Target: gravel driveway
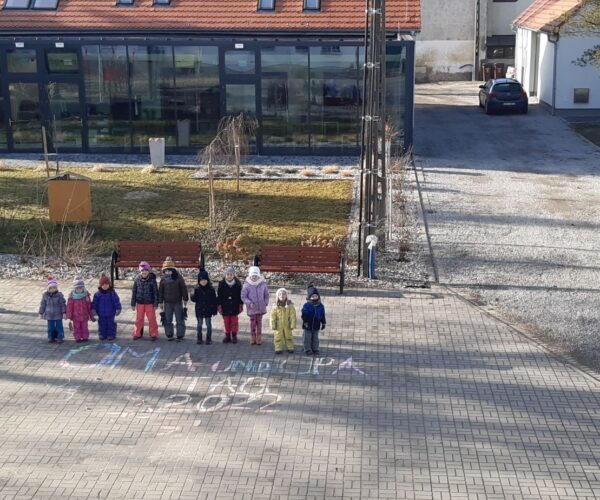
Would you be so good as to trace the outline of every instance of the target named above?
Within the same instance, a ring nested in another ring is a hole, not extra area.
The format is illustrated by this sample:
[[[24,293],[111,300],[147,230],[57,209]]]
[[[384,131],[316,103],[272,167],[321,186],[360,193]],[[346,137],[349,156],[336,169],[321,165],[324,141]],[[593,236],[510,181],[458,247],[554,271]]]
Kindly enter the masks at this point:
[[[600,150],[574,133],[561,118],[552,116],[537,105],[531,105],[529,115],[486,115],[477,106],[478,83],[467,82],[417,85],[416,94],[416,115],[415,154],[439,281],[482,301],[508,319],[559,340],[567,350],[595,366],[600,367],[600,268],[596,262],[600,245]]]

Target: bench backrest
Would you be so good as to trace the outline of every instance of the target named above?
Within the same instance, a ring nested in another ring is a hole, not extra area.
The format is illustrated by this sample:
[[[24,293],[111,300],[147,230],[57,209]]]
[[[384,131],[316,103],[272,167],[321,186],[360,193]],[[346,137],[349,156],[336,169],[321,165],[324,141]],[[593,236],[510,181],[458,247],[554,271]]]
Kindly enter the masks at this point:
[[[321,247],[297,246],[262,246],[260,257],[261,266],[277,266],[302,265],[311,266],[315,268],[324,267],[339,267],[341,259],[341,252],[339,248]]]
[[[199,242],[191,241],[131,241],[119,241],[117,244],[117,258],[116,262],[124,267],[129,266],[136,267],[141,260],[146,260],[152,267],[161,267],[166,257],[169,256],[173,259],[175,267],[197,264],[201,253],[201,246]]]

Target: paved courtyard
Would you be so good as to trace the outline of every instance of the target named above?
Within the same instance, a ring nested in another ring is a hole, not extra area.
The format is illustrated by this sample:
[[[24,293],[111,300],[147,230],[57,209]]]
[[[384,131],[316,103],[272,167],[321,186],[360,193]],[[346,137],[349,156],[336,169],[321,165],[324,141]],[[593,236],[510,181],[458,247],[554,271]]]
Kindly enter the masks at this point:
[[[549,353],[508,326],[442,288],[408,289],[401,292],[348,290],[344,297],[323,289],[329,320],[318,359],[297,353],[275,357],[269,334],[262,346],[249,346],[246,332],[238,345],[197,346],[190,338],[181,343],[131,341],[132,312],[126,309],[120,318],[118,342],[101,344],[95,339],[88,344],[49,345],[45,341],[45,324],[35,314],[44,285],[22,280],[2,280],[0,288],[0,498],[125,498],[129,499],[262,498],[476,498],[579,499],[600,497],[600,383],[592,374]],[[117,289],[126,304],[130,294],[126,282]],[[292,293],[297,305],[303,303],[301,289]],[[244,316],[241,332],[249,331]],[[217,339],[222,331],[217,318]]]

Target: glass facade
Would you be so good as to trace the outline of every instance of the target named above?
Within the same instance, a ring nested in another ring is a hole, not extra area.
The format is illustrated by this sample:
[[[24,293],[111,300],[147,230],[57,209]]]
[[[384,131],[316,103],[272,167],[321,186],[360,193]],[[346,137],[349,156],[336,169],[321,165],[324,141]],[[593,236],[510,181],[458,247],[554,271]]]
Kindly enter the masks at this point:
[[[243,112],[256,117],[259,125],[254,143],[255,152],[274,154],[357,154],[360,146],[362,65],[363,49],[360,42],[317,42],[295,43],[256,41],[239,44],[224,40],[209,41],[205,44],[171,40],[167,43],[117,39],[89,42],[71,42],[61,47],[53,41],[27,43],[21,49],[7,44],[0,55],[0,128],[0,150],[41,151],[41,125],[47,125],[51,144],[62,151],[147,153],[149,137],[163,137],[170,152],[195,152],[211,141],[223,116]],[[412,81],[412,49],[407,51],[407,42],[389,43],[387,61],[387,118],[399,131],[398,144],[402,146],[402,132],[412,118],[406,111],[412,104],[412,91],[407,91]]]

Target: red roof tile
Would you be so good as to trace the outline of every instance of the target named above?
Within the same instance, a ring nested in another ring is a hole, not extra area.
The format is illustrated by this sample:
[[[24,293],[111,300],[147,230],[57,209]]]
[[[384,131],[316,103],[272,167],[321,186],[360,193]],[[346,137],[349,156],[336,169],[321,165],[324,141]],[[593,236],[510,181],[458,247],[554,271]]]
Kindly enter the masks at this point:
[[[582,0],[536,0],[518,17],[512,22],[515,26],[548,32],[552,32],[563,24],[569,17],[574,12],[581,7]]]
[[[263,33],[273,31],[303,31],[316,32],[339,31],[361,31],[364,25],[365,0],[322,0],[320,12],[302,12],[303,0],[277,0],[275,12],[257,12],[257,0],[172,0],[170,6],[153,6],[153,0],[135,0],[135,6],[116,6],[116,0],[60,0],[58,9],[54,11],[14,10],[0,10],[0,30],[13,32],[39,30],[66,33],[70,31],[149,31],[153,30],[168,31],[213,31],[238,31]],[[388,0],[386,7],[386,22],[388,30],[399,31],[419,30],[421,22],[420,11],[420,0]]]

